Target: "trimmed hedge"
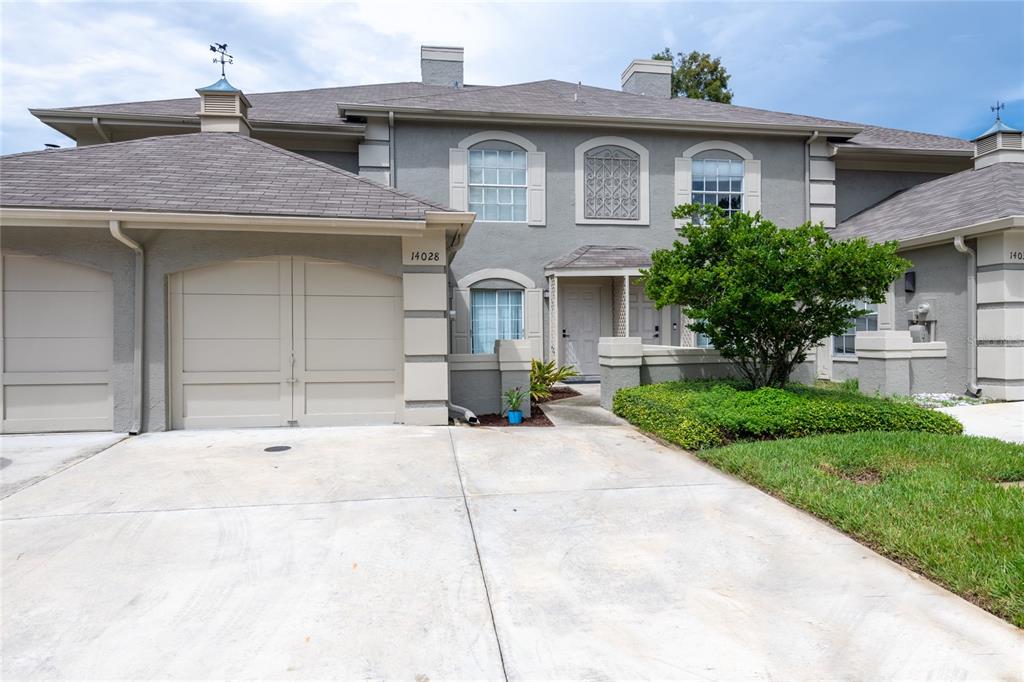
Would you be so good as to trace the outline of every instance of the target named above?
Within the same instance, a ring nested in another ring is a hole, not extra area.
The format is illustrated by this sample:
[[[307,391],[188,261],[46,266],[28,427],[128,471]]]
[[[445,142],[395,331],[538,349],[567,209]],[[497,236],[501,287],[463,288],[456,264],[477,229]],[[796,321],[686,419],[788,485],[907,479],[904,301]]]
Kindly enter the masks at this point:
[[[736,441],[790,438],[821,434],[867,431],[911,431],[950,434],[962,434],[962,425],[951,416],[922,408],[912,404],[845,391],[794,385],[785,389],[765,388],[750,391],[739,382],[724,380],[669,382],[619,390],[613,398],[613,411],[639,428],[686,449],[697,450],[724,445]]]

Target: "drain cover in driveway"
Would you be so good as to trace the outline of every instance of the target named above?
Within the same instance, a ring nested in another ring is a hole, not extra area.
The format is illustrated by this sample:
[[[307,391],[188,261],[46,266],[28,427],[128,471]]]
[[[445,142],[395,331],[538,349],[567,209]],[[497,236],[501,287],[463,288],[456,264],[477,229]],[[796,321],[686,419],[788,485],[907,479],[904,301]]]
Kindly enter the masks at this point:
[[[281,445],[274,445],[276,446],[271,446],[264,449],[264,451],[272,453],[281,452],[287,451],[291,449],[291,446]]]

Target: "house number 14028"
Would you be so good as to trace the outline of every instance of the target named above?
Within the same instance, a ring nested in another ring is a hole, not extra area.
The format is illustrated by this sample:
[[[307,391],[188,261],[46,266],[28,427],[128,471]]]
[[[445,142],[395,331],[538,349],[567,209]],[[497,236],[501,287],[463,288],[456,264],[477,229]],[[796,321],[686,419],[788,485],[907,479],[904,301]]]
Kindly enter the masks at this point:
[[[411,254],[411,260],[421,262],[440,262],[440,253],[437,251],[413,251]]]

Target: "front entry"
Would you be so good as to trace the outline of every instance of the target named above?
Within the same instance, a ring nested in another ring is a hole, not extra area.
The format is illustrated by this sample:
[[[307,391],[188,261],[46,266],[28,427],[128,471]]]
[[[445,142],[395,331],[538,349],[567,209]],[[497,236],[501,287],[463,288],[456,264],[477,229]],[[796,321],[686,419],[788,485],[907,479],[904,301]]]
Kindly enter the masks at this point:
[[[402,344],[401,339],[401,279],[349,264],[286,256],[238,261],[177,273],[170,280],[171,412],[173,428],[222,428],[256,426],[366,424],[393,423],[400,417]]]
[[[598,375],[600,371],[598,356],[598,344],[601,327],[601,285],[579,284],[568,284],[560,284],[560,305],[562,322],[561,338],[562,342],[561,357],[562,364],[573,365],[582,375]]]
[[[669,340],[663,340],[663,315],[646,295],[642,284],[638,279],[631,282],[629,293],[629,336],[641,338],[644,344],[661,345],[667,345]]]

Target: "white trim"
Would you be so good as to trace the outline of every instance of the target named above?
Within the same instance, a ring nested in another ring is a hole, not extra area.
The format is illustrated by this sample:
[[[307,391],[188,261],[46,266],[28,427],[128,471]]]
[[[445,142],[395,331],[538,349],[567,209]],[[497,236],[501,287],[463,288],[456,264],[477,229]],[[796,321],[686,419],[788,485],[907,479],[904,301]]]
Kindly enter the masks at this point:
[[[621,84],[625,84],[628,79],[633,75],[637,73],[645,73],[671,76],[673,72],[673,62],[666,60],[642,59],[634,59],[621,74],[620,79]]]
[[[640,268],[613,268],[566,268],[546,269],[545,274],[549,276],[553,276],[561,278],[584,277],[627,276],[633,277],[642,275]]]
[[[534,152],[538,151],[536,145],[524,137],[511,132],[498,130],[493,130],[476,133],[468,136],[460,141],[458,145],[459,149],[468,149],[472,146],[482,142],[493,140],[508,142],[516,145],[528,152]]]
[[[478,282],[489,279],[502,279],[511,281],[521,285],[525,289],[531,289],[536,288],[534,281],[530,278],[516,271],[502,268],[486,268],[471,273],[461,278],[457,282],[457,288],[462,289],[467,289]]]
[[[603,136],[590,139],[575,147],[575,224],[646,226],[650,225],[649,157],[649,152],[645,147],[630,139],[616,136]],[[585,152],[600,146],[619,146],[630,150],[638,154],[640,165],[640,180],[639,184],[640,214],[638,220],[608,219],[591,219],[585,217],[584,204],[584,174]]]
[[[423,45],[421,48],[421,60],[430,60],[445,61],[464,62],[464,48],[455,46],[437,46]]]
[[[699,143],[692,146],[683,151],[682,158],[691,159],[700,153],[707,151],[721,150],[730,152],[739,156],[744,160],[753,160],[754,156],[749,150],[735,143],[722,140],[712,140]]]

